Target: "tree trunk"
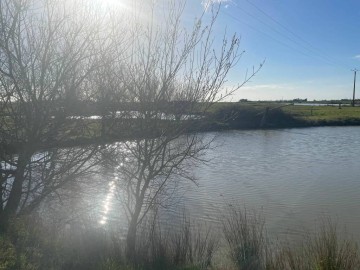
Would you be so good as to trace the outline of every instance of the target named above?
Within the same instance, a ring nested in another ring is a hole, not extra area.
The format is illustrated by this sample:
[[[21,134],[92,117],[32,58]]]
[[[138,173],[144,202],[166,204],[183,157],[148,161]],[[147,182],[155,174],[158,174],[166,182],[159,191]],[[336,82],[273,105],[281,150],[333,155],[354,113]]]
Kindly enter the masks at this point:
[[[137,231],[138,221],[141,210],[141,206],[137,203],[134,214],[131,219],[129,225],[126,242],[127,244],[126,249],[126,253],[127,259],[131,262],[136,262],[136,249]]]
[[[137,230],[137,226],[136,221],[135,223],[133,219],[130,223],[127,235],[127,240],[126,238],[127,243],[126,252],[127,259],[131,262],[135,262],[136,252],[136,240]]]
[[[16,171],[14,176],[14,180],[11,189],[8,200],[1,214],[1,218],[0,223],[1,230],[6,230],[10,219],[16,215],[21,200],[24,178],[26,167],[30,160],[32,155],[28,152],[24,151],[23,153],[19,154],[18,158]]]
[[[6,227],[6,225],[4,215],[2,210],[0,213],[0,236],[4,234],[6,230],[7,225]]]

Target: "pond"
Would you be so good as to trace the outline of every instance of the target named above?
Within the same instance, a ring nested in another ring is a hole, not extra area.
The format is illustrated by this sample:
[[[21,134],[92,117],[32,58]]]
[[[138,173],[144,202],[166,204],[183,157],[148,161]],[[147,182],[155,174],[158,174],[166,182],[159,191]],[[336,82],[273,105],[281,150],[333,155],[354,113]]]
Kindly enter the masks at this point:
[[[301,236],[304,232],[311,231],[323,220],[329,217],[360,241],[360,127],[318,127],[314,128],[209,132],[203,136],[210,138],[215,137],[212,149],[208,150],[204,158],[210,161],[192,169],[198,181],[196,185],[190,182],[182,182],[178,189],[176,205],[162,211],[162,221],[175,228],[183,216],[183,208],[193,222],[206,224],[214,228],[220,228],[222,218],[228,205],[239,205],[258,212],[265,218],[268,234],[282,239]],[[103,202],[98,208],[107,214],[98,219],[101,226],[119,225],[119,219],[124,220],[116,206],[113,183],[109,181],[109,192],[97,196]]]
[[[194,220],[219,225],[219,220],[227,204],[240,204],[248,209],[257,211],[264,216],[269,234],[282,238],[312,230],[322,220],[329,217],[341,226],[345,226],[347,231],[360,240],[360,234],[360,127],[321,127],[315,128],[270,130],[230,131],[206,134],[209,136],[216,136],[214,149],[208,152],[206,158],[211,159],[210,163],[194,169],[198,180],[198,187],[189,183],[184,185],[182,205]]]

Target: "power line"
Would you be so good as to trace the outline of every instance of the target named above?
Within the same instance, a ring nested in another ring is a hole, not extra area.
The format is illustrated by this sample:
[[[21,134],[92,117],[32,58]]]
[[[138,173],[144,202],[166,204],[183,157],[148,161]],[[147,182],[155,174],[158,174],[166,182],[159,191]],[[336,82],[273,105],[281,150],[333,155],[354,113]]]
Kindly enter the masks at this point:
[[[321,60],[331,65],[336,65],[342,68],[348,69],[348,67],[323,54],[318,53],[316,49],[308,42],[279,22],[266,13],[255,5],[247,0],[245,0],[252,5],[263,14],[270,19],[297,38],[310,46],[310,48],[299,42],[293,38],[287,35],[272,27],[268,24],[254,15],[240,7],[235,3],[235,7],[251,17],[265,25],[275,32],[279,34],[292,42],[306,50],[307,53],[305,53],[302,51],[293,47],[291,47],[283,42],[276,39],[272,36],[268,34],[245,22],[241,21],[236,17],[226,12],[222,11],[226,15],[248,26],[258,32],[269,37],[279,43],[308,57],[316,57]],[[311,52],[312,55],[307,54]]]
[[[247,2],[260,12],[271,20],[278,25],[298,39],[307,44],[311,49],[311,50],[328,59],[340,66],[348,68],[344,63],[339,62],[339,60],[329,56],[325,54],[320,50],[312,45],[312,44],[290,29],[277,20],[275,19],[249,0],[246,0],[246,3]],[[239,6],[235,3],[234,3],[237,8],[239,8]]]
[[[262,20],[252,14],[244,9],[238,6],[236,6],[237,8],[249,16],[257,20],[274,31],[275,32],[279,34],[287,39],[304,48],[307,50],[310,50],[304,46],[303,45],[298,43],[297,41],[292,38],[291,38],[285,34],[272,27],[268,24]]]
[[[294,50],[301,54],[308,57],[313,57],[305,52],[304,52],[285,43],[275,38],[269,34],[258,29],[252,25],[244,21],[243,21],[227,12],[226,12],[222,10],[221,12],[226,15],[230,17],[234,20],[246,25],[252,29],[266,36],[284,46],[292,50]]]

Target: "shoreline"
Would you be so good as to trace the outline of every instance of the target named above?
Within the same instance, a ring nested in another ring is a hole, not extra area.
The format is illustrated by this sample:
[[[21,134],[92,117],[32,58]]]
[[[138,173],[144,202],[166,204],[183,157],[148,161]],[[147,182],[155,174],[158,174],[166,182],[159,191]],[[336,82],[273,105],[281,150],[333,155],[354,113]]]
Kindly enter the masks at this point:
[[[335,106],[318,106],[285,104],[277,103],[237,103],[226,102],[222,103],[215,103],[206,114],[199,114],[201,117],[195,120],[186,120],[184,127],[181,132],[185,133],[222,131],[229,130],[280,129],[337,126],[360,126],[360,107],[355,107],[345,106],[339,108]],[[126,122],[122,123],[105,135],[101,133],[102,119],[96,119],[90,120],[83,116],[75,116],[79,118],[69,122],[71,126],[79,124],[92,128],[92,134],[85,134],[80,131],[76,134],[59,142],[51,138],[47,142],[37,145],[38,150],[50,149],[58,147],[62,148],[87,146],[92,145],[101,145],[121,141],[144,138],[144,134],[136,134],[136,121]],[[18,152],[26,143],[22,144],[17,142],[9,145],[2,145],[2,150],[9,154]],[[153,130],[147,135],[151,137],[156,137],[157,132]],[[166,124],[163,128],[171,130]]]

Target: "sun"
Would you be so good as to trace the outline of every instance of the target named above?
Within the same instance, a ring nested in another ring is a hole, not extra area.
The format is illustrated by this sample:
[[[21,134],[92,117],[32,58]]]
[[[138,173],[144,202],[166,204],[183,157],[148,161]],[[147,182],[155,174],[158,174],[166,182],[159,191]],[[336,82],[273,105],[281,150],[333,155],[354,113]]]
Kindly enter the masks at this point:
[[[96,0],[107,7],[112,8],[128,8],[128,0]]]

